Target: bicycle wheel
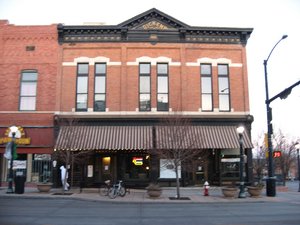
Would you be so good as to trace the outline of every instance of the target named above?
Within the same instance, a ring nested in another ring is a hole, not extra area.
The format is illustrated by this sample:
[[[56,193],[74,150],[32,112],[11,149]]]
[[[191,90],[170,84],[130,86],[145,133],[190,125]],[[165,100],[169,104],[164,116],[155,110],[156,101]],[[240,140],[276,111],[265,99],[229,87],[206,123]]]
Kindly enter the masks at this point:
[[[124,197],[126,195],[126,191],[125,187],[122,186],[119,191],[119,195],[122,197]]]
[[[99,190],[99,194],[102,196],[107,196],[109,192],[109,187],[106,185],[104,184],[100,186]]]
[[[109,198],[113,199],[116,198],[117,194],[117,192],[116,188],[113,187],[109,189],[108,194]]]

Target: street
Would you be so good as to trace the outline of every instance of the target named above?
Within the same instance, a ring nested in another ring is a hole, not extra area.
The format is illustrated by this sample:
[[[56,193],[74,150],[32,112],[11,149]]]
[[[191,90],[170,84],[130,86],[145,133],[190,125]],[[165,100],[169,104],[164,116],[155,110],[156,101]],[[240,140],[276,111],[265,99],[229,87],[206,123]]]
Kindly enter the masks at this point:
[[[203,204],[187,203],[115,203],[69,199],[53,199],[31,198],[13,198],[9,197],[0,197],[0,225],[77,225],[82,224],[86,225],[119,224],[125,224],[132,225],[136,224],[143,225],[177,224],[184,225],[202,224],[209,225],[217,224],[244,225],[252,224],[257,225],[277,225],[275,224],[294,225],[299,224],[300,218],[300,202],[296,201],[288,202],[259,202],[221,203],[207,203]]]

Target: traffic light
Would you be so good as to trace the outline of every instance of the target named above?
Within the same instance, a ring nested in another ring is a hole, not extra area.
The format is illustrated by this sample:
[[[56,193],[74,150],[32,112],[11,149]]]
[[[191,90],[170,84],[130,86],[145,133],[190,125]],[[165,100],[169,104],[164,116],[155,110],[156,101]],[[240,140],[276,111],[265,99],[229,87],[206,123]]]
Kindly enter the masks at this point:
[[[273,158],[277,158],[281,157],[281,151],[274,151],[273,154]]]

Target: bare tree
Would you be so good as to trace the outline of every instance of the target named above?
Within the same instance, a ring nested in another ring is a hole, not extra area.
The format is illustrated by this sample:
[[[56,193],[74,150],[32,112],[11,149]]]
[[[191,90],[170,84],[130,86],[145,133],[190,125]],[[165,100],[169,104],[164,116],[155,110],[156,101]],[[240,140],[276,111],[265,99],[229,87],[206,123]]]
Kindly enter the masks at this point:
[[[53,159],[65,164],[67,170],[68,170],[70,165],[72,170],[71,176],[72,174],[71,181],[71,187],[73,184],[73,173],[74,175],[73,169],[75,165],[77,165],[82,168],[83,168],[91,154],[94,152],[90,151],[84,151],[86,150],[79,151],[75,149],[72,149],[72,144],[74,140],[78,140],[80,137],[77,136],[76,127],[77,121],[73,118],[69,118],[65,119],[62,119],[57,122],[61,126],[65,126],[64,144],[65,148],[64,149],[56,150],[53,155]],[[66,184],[67,180],[67,171],[64,178],[62,178],[63,181],[62,186],[63,194],[65,190],[64,188]],[[83,176],[83,174],[80,175]]]
[[[259,135],[256,141],[255,139],[253,143],[254,145],[255,153],[253,159],[253,171],[256,175],[258,179],[258,183],[261,183],[266,167],[267,159],[266,161],[267,149],[264,143],[262,143],[263,135]]]
[[[180,174],[181,168],[188,164],[188,162],[197,157],[206,158],[208,153],[205,150],[200,148],[201,144],[201,139],[200,133],[196,132],[189,120],[181,115],[171,115],[162,120],[161,125],[156,127],[156,137],[155,135],[157,146],[151,150],[152,154],[157,155],[160,160],[164,163],[159,166],[163,168],[175,171],[176,183],[176,190],[177,194],[176,196],[179,200],[180,196]]]
[[[281,151],[281,156],[276,158],[275,159],[275,166],[277,166],[281,171],[283,181],[283,185],[285,185],[285,182],[289,173],[291,167],[295,161],[296,157],[296,149],[295,144],[296,146],[297,141],[293,140],[292,141],[288,141],[287,137],[285,136],[281,130],[279,130],[274,136],[274,143],[273,141],[274,147],[274,151]]]

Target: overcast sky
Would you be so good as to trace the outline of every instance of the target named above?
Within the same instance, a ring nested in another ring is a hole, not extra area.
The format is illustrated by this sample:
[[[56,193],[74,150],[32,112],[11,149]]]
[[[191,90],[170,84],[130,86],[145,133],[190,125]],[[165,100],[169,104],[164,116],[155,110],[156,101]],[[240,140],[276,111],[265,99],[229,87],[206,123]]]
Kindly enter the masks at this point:
[[[299,69],[300,59],[300,0],[186,0],[182,1],[174,0],[87,0],[0,0],[0,19],[7,19],[11,23],[17,25],[47,25],[55,23],[63,23],[67,25],[81,25],[85,22],[100,22],[110,25],[116,25],[154,7],[163,12],[191,26],[206,26],[255,28],[248,41],[247,50],[250,103],[251,113],[254,117],[252,133],[254,139],[260,134],[266,132],[267,127],[266,122],[265,90],[263,60],[267,58],[272,48],[283,35],[287,34],[288,38],[282,41],[273,52],[268,62],[268,69],[269,91],[270,98],[300,80],[300,73]],[[271,103],[273,110],[273,122],[275,130],[280,128],[287,136],[300,137],[300,86],[296,86],[290,96],[284,100],[278,99]]]

